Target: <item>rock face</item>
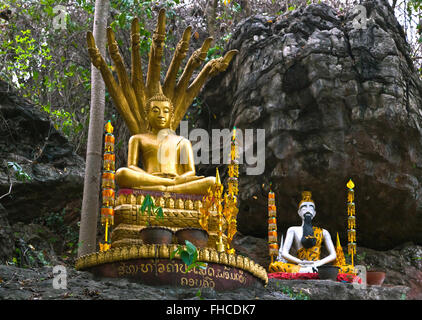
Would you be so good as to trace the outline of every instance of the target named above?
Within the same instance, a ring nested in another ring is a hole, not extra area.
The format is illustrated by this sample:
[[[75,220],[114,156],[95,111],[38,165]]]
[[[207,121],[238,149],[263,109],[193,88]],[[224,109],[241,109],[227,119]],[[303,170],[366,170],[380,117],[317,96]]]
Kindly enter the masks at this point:
[[[380,286],[368,286],[365,288],[354,287],[354,284],[342,283],[329,280],[297,280],[293,281],[289,280],[272,280],[276,285],[277,287],[282,288],[282,292],[291,292],[294,294],[304,294],[308,296],[310,300],[406,300],[410,288],[403,286],[396,286],[392,287]]]
[[[391,285],[398,286],[405,286],[410,288],[410,292],[407,292],[407,298],[421,300],[422,298],[422,247],[410,243],[406,243],[401,246],[388,251],[378,252],[370,249],[362,248],[358,248],[358,256],[359,264],[365,265],[368,270],[380,270],[386,272],[386,277],[384,283],[387,286]]]
[[[6,194],[9,190],[10,182],[13,182],[11,195],[4,197],[1,201],[8,214],[8,219],[11,224],[20,221],[27,222],[45,212],[54,212],[65,207],[68,202],[74,199],[82,197],[84,172],[84,160],[75,154],[72,147],[64,136],[57,131],[49,119],[28,102],[16,95],[6,83],[0,81],[0,158],[2,162],[0,169],[0,196]],[[15,178],[13,170],[7,170],[7,162],[14,162],[21,166],[24,172],[31,177],[31,181],[19,181]],[[12,180],[9,180],[9,174]]]
[[[13,231],[7,219],[7,212],[0,203],[0,263],[2,263],[14,254],[15,246],[13,234]]]
[[[412,63],[403,32],[386,0],[363,2],[367,15],[366,23],[358,24],[357,11],[341,14],[325,4],[313,4],[275,18],[253,16],[239,23],[226,49],[238,49],[239,53],[231,64],[227,72],[211,80],[202,91],[202,102],[215,114],[216,122],[202,117],[197,126],[205,128],[226,128],[255,129],[265,128],[265,172],[261,175],[245,175],[246,164],[241,165],[240,184],[240,208],[238,226],[241,233],[263,237],[267,236],[267,197],[270,181],[276,194],[279,230],[285,232],[288,226],[301,224],[296,209],[303,190],[311,190],[316,204],[317,215],[314,223],[329,230],[333,236],[339,231],[341,242],[346,244],[346,184],[350,177],[356,183],[355,192],[357,219],[357,242],[362,246],[385,250],[407,241],[422,244],[422,110],[422,84]]]
[[[218,292],[210,288],[201,289],[198,296],[198,288],[183,288],[164,286],[149,286],[123,279],[97,279],[87,272],[79,272],[71,268],[66,268],[66,288],[60,289],[53,289],[53,267],[48,267],[24,269],[11,266],[0,265],[0,300],[48,300],[52,299],[89,300],[165,300],[251,300],[297,300],[301,299],[314,300],[344,300],[359,299],[366,300],[405,299],[409,288],[404,286],[387,287],[383,286],[364,289],[355,289],[352,284],[347,284],[325,280],[285,281],[270,279],[267,287],[255,288],[239,288],[235,290]],[[64,271],[62,270],[55,275],[65,275]],[[170,306],[174,302],[169,302]]]

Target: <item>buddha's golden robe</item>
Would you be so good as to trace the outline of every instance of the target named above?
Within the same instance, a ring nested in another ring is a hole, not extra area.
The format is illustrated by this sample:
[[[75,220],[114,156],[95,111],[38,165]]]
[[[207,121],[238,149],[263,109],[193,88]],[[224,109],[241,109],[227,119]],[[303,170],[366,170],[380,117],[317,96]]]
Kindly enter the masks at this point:
[[[302,260],[311,261],[316,261],[320,260],[320,256],[323,239],[323,229],[318,227],[313,227],[314,235],[316,239],[315,247],[307,248],[300,248],[297,252],[297,257]],[[270,264],[269,269],[270,272],[275,272],[298,273],[302,267],[297,264],[277,261]],[[353,273],[354,268],[349,265],[344,265],[340,267],[339,273]]]

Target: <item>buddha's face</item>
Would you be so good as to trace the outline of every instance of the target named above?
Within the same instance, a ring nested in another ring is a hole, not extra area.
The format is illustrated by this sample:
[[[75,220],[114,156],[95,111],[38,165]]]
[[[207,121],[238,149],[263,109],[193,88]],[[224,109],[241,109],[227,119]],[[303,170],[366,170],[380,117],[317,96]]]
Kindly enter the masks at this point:
[[[148,114],[151,127],[159,130],[162,129],[169,128],[170,126],[171,114],[171,107],[169,102],[167,101],[151,101],[150,106],[149,114]]]
[[[313,219],[314,218],[316,214],[315,205],[313,202],[303,202],[300,207],[298,211],[298,213],[302,220],[304,220],[306,214],[311,215],[311,219]]]

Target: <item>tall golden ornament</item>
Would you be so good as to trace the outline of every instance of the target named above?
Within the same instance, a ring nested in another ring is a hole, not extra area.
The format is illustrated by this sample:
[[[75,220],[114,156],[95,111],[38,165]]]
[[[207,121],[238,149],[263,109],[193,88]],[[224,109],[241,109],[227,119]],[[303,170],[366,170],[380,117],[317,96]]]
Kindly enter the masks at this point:
[[[207,195],[203,197],[202,206],[199,210],[201,211],[200,212],[199,223],[204,230],[208,232],[208,226],[210,214],[213,211],[215,211],[214,193],[212,188],[211,186],[208,190]]]
[[[216,180],[214,186],[209,188],[207,194],[203,199],[202,209],[200,209],[200,213],[199,223],[204,230],[208,231],[208,224],[210,213],[217,216],[218,227],[216,247],[218,252],[226,252],[229,254],[235,254],[235,249],[231,247],[232,240],[237,231],[237,219],[238,209],[237,205],[238,185],[238,174],[239,170],[238,165],[238,155],[235,138],[236,136],[236,127],[234,127],[231,144],[230,161],[228,168],[228,172],[229,176],[227,189],[223,197],[223,192],[224,188],[221,182],[218,167],[216,170]],[[223,242],[223,218],[227,224],[227,243],[225,247]]]
[[[214,192],[214,201],[215,201],[218,225],[218,239],[216,245],[217,251],[220,253],[225,251],[225,246],[223,242],[223,209],[222,202],[223,186],[220,179],[218,168],[216,168],[216,180]]]
[[[114,147],[115,139],[113,133],[113,128],[109,119],[105,126],[104,151],[103,162],[102,185],[102,197],[101,220],[102,226],[105,226],[105,242],[99,244],[100,248],[100,251],[108,251],[111,247],[110,230],[110,226],[114,225],[114,213],[115,191],[115,182],[114,178],[115,174],[115,160]]]
[[[187,110],[208,78],[226,70],[231,60],[238,51],[234,50],[228,51],[225,56],[209,61],[202,69],[194,80],[190,82],[193,73],[205,60],[213,38],[209,37],[203,43],[201,48],[193,52],[179,78],[178,75],[181,64],[187,55],[192,29],[191,25],[186,28],[181,39],[176,46],[172,60],[166,74],[163,85],[160,84],[161,64],[164,47],[164,41],[166,36],[165,27],[166,20],[165,9],[159,11],[157,26],[153,34],[150,50],[147,75],[145,81],[142,72],[140,49],[140,27],[138,18],[132,19],[131,34],[131,64],[130,77],[127,71],[116,40],[115,35],[111,27],[107,27],[108,50],[115,67],[118,81],[116,81],[109,67],[96,46],[92,32],[87,32],[87,44],[90,57],[93,64],[101,73],[104,81],[117,110],[124,120],[131,134],[147,133],[149,129],[147,115],[147,103],[150,98],[159,94],[166,96],[172,103],[174,111],[170,128],[175,131]]]
[[[224,217],[227,222],[228,226],[227,233],[227,245],[226,252],[230,254],[234,254],[236,250],[230,246],[233,238],[237,231],[237,219],[238,209],[237,205],[238,203],[237,199],[238,193],[238,179],[239,171],[238,152],[236,144],[236,127],[234,127],[231,142],[230,158],[230,162],[228,166],[228,187],[226,192],[224,196],[224,206],[223,213]]]
[[[333,264],[340,267],[343,266],[347,265],[346,264],[344,253],[340,242],[339,235],[337,232],[336,250],[336,259],[334,263]]]
[[[274,256],[277,256],[279,253],[278,239],[277,230],[276,215],[275,194],[271,189],[271,183],[270,185],[270,190],[268,196],[268,238],[269,254],[271,258],[271,263],[275,262],[274,261]]]
[[[354,194],[354,190],[353,190],[355,186],[351,178],[346,185],[348,189],[347,202],[348,225],[348,253],[351,257],[351,263],[354,267],[354,256],[356,253],[356,222],[355,211]]]

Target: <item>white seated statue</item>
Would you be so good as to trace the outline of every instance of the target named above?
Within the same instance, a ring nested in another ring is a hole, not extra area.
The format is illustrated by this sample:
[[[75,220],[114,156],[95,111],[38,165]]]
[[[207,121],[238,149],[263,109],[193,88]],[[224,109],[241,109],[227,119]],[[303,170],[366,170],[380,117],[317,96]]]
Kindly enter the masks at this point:
[[[336,260],[336,251],[329,232],[324,229],[312,226],[312,221],[316,214],[315,205],[310,191],[304,191],[302,194],[302,201],[299,203],[298,214],[302,220],[302,225],[290,227],[287,232],[283,245],[280,247],[281,255],[277,261],[270,264],[269,268],[269,272],[309,273],[316,272],[318,267]],[[321,259],[320,256],[323,242],[328,252],[327,256]],[[295,255],[290,252],[293,250],[295,251]]]

